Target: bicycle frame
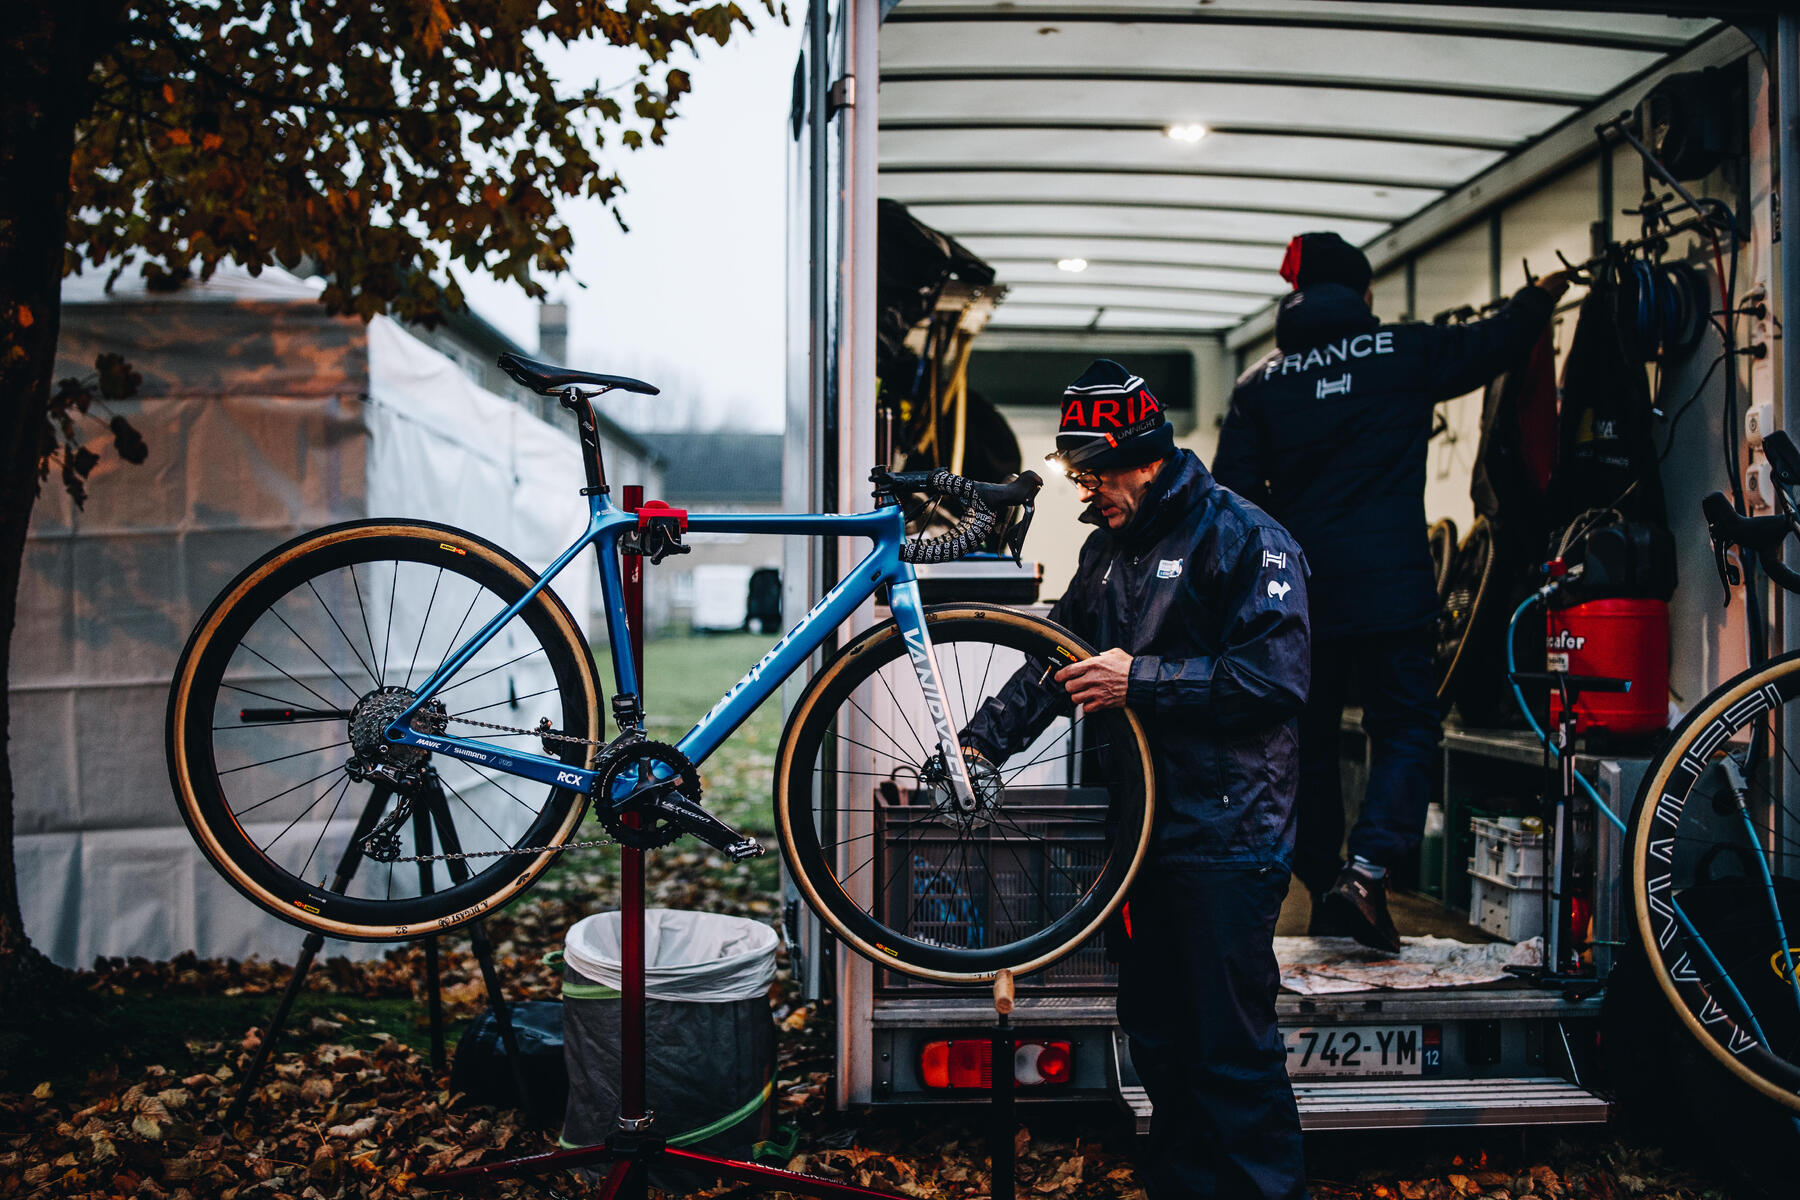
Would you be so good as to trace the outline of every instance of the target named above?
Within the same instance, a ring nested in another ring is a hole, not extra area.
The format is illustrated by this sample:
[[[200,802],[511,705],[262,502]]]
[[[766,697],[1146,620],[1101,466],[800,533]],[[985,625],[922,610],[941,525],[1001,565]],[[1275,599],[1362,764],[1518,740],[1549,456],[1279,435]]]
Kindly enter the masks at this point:
[[[943,703],[940,676],[926,629],[914,567],[899,556],[906,537],[903,508],[895,504],[856,514],[691,514],[689,531],[784,535],[868,537],[875,545],[677,742],[677,748],[695,764],[702,762],[881,586],[890,585],[890,606],[917,673],[958,798],[972,797],[966,769]],[[521,598],[475,633],[421,685],[413,702],[385,731],[390,742],[418,747],[536,781],[592,794],[599,772],[548,757],[447,734],[427,735],[411,729],[411,719],[433,695],[589,546],[596,550],[618,695],[639,695],[640,665],[633,654],[625,606],[619,540],[639,522],[636,514],[617,507],[603,489],[589,488],[589,524],[579,539],[560,554]]]

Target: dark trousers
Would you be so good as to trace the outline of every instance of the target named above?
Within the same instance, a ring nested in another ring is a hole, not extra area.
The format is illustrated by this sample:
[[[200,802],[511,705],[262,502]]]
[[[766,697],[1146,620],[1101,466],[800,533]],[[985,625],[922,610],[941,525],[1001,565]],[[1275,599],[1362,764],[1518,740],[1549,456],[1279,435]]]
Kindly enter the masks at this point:
[[[1288,882],[1286,871],[1147,864],[1130,894],[1131,936],[1121,955],[1117,1009],[1120,1025],[1129,1038],[1132,1061],[1154,1106],[1151,1130],[1138,1170],[1151,1199],[1290,1200],[1306,1196],[1301,1132],[1274,1008],[1279,976],[1271,939]]]
[[[1432,789],[1431,775],[1441,734],[1430,629],[1312,640],[1312,683],[1300,723],[1297,841],[1293,872],[1316,895],[1330,888],[1343,862],[1345,815],[1339,767],[1342,716],[1349,679],[1356,678],[1363,712],[1362,724],[1370,745],[1369,773],[1360,818],[1349,834],[1348,853],[1385,866],[1398,860],[1419,845]]]

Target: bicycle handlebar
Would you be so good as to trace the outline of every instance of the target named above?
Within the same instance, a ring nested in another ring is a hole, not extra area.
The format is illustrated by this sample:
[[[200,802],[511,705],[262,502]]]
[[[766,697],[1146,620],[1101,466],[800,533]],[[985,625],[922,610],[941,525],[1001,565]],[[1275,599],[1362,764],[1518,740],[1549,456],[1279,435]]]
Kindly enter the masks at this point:
[[[961,521],[947,533],[931,538],[921,538],[902,544],[899,558],[911,563],[939,563],[955,560],[978,548],[994,529],[1001,510],[1024,504],[1027,509],[1026,523],[1043,479],[1029,470],[1007,484],[993,484],[971,480],[942,469],[917,472],[893,473],[878,468],[870,474],[879,494],[920,493],[955,498],[968,508]],[[1023,541],[1023,527],[1019,528],[1017,538],[1008,540]]]
[[[1788,534],[1795,531],[1795,521],[1791,512],[1759,517],[1738,516],[1727,497],[1716,491],[1703,498],[1702,507],[1712,538],[1722,577],[1729,583],[1724,558],[1724,547],[1733,544],[1754,554],[1767,575],[1787,591],[1800,593],[1800,574],[1780,561],[1780,548]]]

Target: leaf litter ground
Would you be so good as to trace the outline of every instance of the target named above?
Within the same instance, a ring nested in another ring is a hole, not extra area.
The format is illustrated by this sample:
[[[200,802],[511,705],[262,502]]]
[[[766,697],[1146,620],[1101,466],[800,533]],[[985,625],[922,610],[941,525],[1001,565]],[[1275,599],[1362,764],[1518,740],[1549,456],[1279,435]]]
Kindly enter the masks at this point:
[[[0,1200],[137,1197],[141,1200],[369,1200],[424,1195],[418,1177],[431,1171],[556,1149],[556,1129],[534,1128],[517,1112],[460,1095],[430,1062],[421,947],[414,945],[362,963],[338,958],[318,965],[244,1117],[227,1129],[224,1118],[289,973],[284,964],[258,960],[104,960],[79,977],[87,1005],[64,1019],[0,1020]],[[1723,1197],[1731,1194],[1656,1151],[1597,1136],[1570,1138],[1479,1130],[1381,1135],[1313,1135],[1307,1140],[1312,1193],[1321,1200],[1532,1200]],[[780,1033],[774,1112],[778,1166],[927,1200],[965,1200],[992,1194],[982,1109],[838,1111],[831,1102],[833,1014],[800,998],[783,959],[769,1002]],[[1110,1107],[1023,1107],[1016,1137],[1016,1194],[1023,1200],[1144,1200],[1128,1126]],[[612,851],[572,852],[524,899],[488,922],[508,1000],[556,999],[561,971],[543,960],[577,919],[618,904]],[[731,913],[778,925],[779,893],[772,856],[741,865],[683,843],[649,856],[649,902],[656,906]],[[767,796],[777,727],[760,713],[707,771],[709,799],[734,822],[767,838]],[[676,733],[728,684],[753,639],[695,639],[663,649],[665,678],[690,681],[665,723]],[[486,1007],[485,991],[467,939],[448,938],[440,950],[440,977],[450,1037]],[[492,1184],[487,1194],[590,1196],[598,1187],[565,1175],[530,1184]],[[734,1198],[746,1189],[720,1185],[689,1194]]]

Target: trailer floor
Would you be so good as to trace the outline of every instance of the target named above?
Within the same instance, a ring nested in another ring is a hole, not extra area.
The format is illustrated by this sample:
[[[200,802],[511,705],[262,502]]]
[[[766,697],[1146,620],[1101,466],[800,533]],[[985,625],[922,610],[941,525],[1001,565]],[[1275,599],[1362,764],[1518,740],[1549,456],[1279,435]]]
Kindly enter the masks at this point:
[[[1406,936],[1440,936],[1473,943],[1488,943],[1502,940],[1469,923],[1465,914],[1445,908],[1439,901],[1429,896],[1407,892],[1396,892],[1390,896],[1390,911],[1399,932]],[[1293,878],[1276,927],[1276,936],[1303,936],[1306,932],[1311,910],[1311,901],[1306,888]]]

